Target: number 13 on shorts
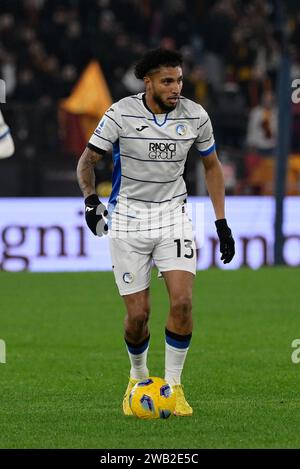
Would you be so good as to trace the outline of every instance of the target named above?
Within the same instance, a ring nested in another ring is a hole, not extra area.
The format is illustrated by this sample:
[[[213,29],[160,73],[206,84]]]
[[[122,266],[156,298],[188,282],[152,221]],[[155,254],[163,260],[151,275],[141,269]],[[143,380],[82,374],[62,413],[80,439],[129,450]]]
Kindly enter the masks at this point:
[[[196,249],[195,242],[192,236],[188,236],[186,237],[171,239],[162,241],[162,243],[156,247],[154,254],[154,260],[156,265],[160,272],[175,270],[189,271],[195,275],[196,271]]]
[[[184,240],[179,238],[174,240],[174,243],[176,243],[177,249],[177,257],[179,258],[183,256],[188,259],[192,259],[194,257],[195,253],[194,244],[195,244],[193,240],[188,239],[184,239]]]

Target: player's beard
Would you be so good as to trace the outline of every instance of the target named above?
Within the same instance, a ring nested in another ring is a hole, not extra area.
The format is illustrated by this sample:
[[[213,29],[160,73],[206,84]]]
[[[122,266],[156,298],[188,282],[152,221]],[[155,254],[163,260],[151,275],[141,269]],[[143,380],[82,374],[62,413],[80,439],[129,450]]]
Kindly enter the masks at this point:
[[[164,111],[169,112],[175,109],[177,102],[175,105],[169,104],[164,103],[158,94],[153,94],[153,99],[160,108]]]

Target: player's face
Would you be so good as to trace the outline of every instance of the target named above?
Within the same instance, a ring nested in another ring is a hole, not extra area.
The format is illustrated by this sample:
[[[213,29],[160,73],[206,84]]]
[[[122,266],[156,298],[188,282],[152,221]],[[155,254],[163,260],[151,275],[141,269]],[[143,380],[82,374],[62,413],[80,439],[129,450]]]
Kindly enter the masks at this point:
[[[148,91],[155,102],[162,110],[167,112],[173,110],[176,106],[179,100],[183,84],[183,80],[182,71],[181,67],[177,66],[178,67],[161,67],[159,71],[155,72],[149,77],[148,86]]]

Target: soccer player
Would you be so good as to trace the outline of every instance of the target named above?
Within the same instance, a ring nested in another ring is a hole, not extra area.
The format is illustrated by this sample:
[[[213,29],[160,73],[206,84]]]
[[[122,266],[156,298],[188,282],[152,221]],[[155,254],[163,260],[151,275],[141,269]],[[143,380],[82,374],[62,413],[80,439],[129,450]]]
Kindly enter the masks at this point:
[[[224,213],[224,184],[221,166],[216,153],[213,132],[209,116],[202,106],[180,95],[183,84],[181,55],[176,51],[157,49],[146,53],[136,65],[135,76],[145,82],[145,92],[122,99],[110,107],[100,121],[79,161],[77,170],[78,180],[85,199],[86,221],[93,234],[100,236],[108,232],[115,279],[127,311],[125,319],[125,340],[131,367],[129,381],[123,401],[123,413],[130,416],[129,393],[137,381],[149,377],[147,362],[150,335],[148,325],[150,310],[149,289],[151,268],[153,260],[164,280],[169,294],[170,308],[165,330],[165,379],[173,387],[176,397],[175,416],[190,416],[194,412],[185,398],[181,381],[181,376],[192,335],[192,289],[196,268],[195,245],[191,223],[186,212],[186,187],[183,177],[184,166],[189,148],[195,144],[204,166],[208,191],[215,211],[217,232],[220,240],[221,259],[227,264],[234,256],[234,241]],[[107,209],[99,200],[95,190],[94,168],[99,159],[113,146],[113,160],[114,164],[112,190]]]
[[[7,126],[5,122],[2,114],[0,110],[0,159],[6,158],[12,156],[14,152],[14,145],[13,140],[11,136],[9,127]]]

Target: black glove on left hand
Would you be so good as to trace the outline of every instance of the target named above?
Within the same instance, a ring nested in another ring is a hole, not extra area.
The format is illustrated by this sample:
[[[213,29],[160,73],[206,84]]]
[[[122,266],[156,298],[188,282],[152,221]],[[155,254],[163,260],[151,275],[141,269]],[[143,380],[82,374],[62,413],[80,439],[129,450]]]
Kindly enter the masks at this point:
[[[220,251],[222,255],[221,258],[224,264],[230,263],[235,254],[235,242],[232,236],[232,233],[229,227],[228,227],[226,219],[220,219],[215,221],[216,229],[217,227],[217,232],[220,242]]]
[[[85,199],[85,216],[86,222],[91,231],[97,236],[101,236],[108,233],[108,226],[104,218],[108,213],[106,208],[102,202],[101,202],[96,194],[92,194]]]

